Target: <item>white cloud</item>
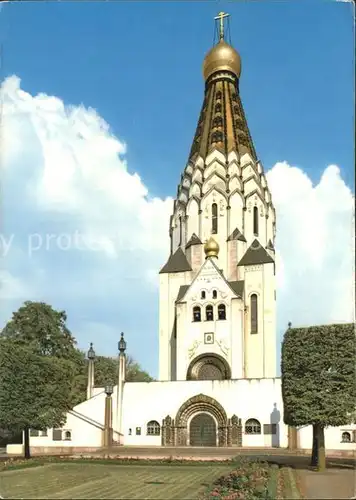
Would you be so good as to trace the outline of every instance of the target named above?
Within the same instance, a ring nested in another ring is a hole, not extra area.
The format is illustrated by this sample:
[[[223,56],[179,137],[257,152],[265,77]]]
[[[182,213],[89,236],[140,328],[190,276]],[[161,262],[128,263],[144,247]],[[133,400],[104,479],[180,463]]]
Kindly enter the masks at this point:
[[[72,322],[72,328],[81,345],[90,340],[97,343],[105,354],[114,354],[121,329],[129,332],[130,352],[152,371],[155,365],[147,366],[145,359],[147,352],[152,360],[157,360],[157,272],[166,260],[169,251],[168,220],[172,207],[172,199],[152,198],[138,175],[129,173],[125,159],[126,145],[113,135],[107,123],[92,109],[65,105],[60,99],[42,94],[32,96],[21,89],[19,79],[14,76],[5,80],[2,90],[3,114],[4,180],[3,184],[5,224],[8,239],[10,232],[15,235],[10,249],[4,260],[7,271],[2,297],[15,300],[24,295],[23,299],[47,300],[57,308],[65,308]],[[275,165],[267,175],[277,212],[278,317],[280,331],[290,319],[294,324],[322,323],[352,320],[352,225],[353,201],[351,192],[342,180],[339,168],[333,164],[326,168],[318,184],[314,186],[303,170],[283,162]],[[38,246],[29,255],[30,234]],[[96,250],[90,250],[95,242]]]
[[[300,168],[292,167],[286,161],[276,164],[267,174],[267,180],[271,190],[277,214],[277,246],[282,262],[277,268],[277,278],[279,283],[283,283],[279,290],[278,310],[279,324],[285,327],[289,321],[296,325],[353,321],[353,255],[354,241],[353,212],[354,201],[352,193],[341,178],[340,169],[333,164],[326,168],[318,184],[313,186],[312,182]]]

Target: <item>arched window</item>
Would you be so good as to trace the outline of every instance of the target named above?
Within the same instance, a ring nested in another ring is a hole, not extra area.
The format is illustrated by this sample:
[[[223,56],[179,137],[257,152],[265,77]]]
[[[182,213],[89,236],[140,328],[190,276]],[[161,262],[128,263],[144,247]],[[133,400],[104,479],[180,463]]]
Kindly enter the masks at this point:
[[[206,308],[206,321],[213,321],[214,318],[213,307],[212,305],[207,305]]]
[[[196,322],[200,322],[201,320],[201,310],[199,306],[195,306],[193,309],[193,321]]]
[[[221,104],[219,103],[218,102],[215,106],[215,112],[221,112]]]
[[[218,319],[221,320],[226,320],[226,308],[224,304],[220,304],[218,307]]]
[[[133,429],[129,428],[128,433],[131,437],[132,434],[132,430]]]
[[[222,93],[219,89],[216,94],[216,98],[219,99],[221,99],[222,95]]]
[[[71,440],[71,432],[69,431],[65,431],[64,435],[64,439],[67,440]]]
[[[245,433],[248,434],[261,434],[261,425],[259,421],[255,419],[248,419],[245,424]]]
[[[218,131],[213,132],[211,136],[211,143],[218,142],[223,142],[224,136],[223,132],[218,130]]]
[[[217,234],[218,230],[218,208],[216,203],[213,203],[212,206],[212,232],[213,234]]]
[[[253,209],[253,232],[255,236],[258,236],[258,208],[255,206]]]
[[[212,298],[215,299],[217,298],[217,291],[215,290],[213,290],[212,294]]]
[[[213,127],[221,127],[223,124],[223,120],[221,116],[218,116],[214,118],[213,123]]]
[[[149,421],[147,425],[147,435],[152,435],[159,436],[160,434],[160,426],[158,422],[156,421]]]
[[[351,441],[351,434],[348,432],[343,432],[342,435],[342,442],[345,443],[350,443]]]
[[[258,298],[256,294],[252,294],[250,298],[250,314],[251,330],[251,334],[256,334],[258,331]]]
[[[207,292],[203,291],[201,293],[201,299],[205,299],[206,297],[206,293]]]
[[[179,220],[179,247],[182,243],[182,218],[180,215]]]

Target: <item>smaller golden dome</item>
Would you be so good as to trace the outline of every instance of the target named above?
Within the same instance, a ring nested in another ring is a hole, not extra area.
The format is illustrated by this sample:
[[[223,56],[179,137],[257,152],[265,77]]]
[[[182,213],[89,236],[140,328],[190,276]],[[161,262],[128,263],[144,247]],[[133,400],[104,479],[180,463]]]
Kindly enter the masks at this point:
[[[210,237],[209,240],[207,240],[204,246],[204,250],[206,257],[206,258],[211,257],[218,257],[219,251],[219,245],[213,237]]]
[[[230,45],[226,43],[222,38],[207,54],[205,57],[203,65],[203,71],[204,79],[206,80],[214,73],[218,71],[229,71],[235,74],[239,79],[241,72],[241,60],[240,56],[236,50]]]

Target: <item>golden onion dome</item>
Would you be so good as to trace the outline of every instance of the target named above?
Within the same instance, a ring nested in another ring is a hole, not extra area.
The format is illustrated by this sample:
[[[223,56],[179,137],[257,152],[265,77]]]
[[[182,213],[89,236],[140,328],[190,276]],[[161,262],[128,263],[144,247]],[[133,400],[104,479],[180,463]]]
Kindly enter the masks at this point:
[[[206,258],[211,257],[218,257],[219,251],[219,245],[213,237],[210,237],[208,241],[205,243],[204,248],[204,253],[205,251]]]
[[[203,67],[203,71],[204,79],[206,80],[214,73],[218,71],[229,71],[235,74],[239,79],[241,72],[241,60],[240,56],[236,50],[222,39],[207,53],[207,54],[204,60]]]

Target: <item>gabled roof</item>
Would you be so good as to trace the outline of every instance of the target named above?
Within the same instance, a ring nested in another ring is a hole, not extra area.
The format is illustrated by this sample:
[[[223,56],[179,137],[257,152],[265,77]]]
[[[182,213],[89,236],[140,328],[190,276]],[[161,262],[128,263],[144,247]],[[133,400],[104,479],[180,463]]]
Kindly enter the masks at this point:
[[[244,282],[243,280],[241,281],[230,281],[228,282],[230,286],[236,294],[237,295],[242,298],[243,297],[244,287]]]
[[[181,247],[179,247],[175,253],[170,256],[167,262],[160,271],[159,274],[168,273],[175,273],[180,272],[191,271],[192,269]]]
[[[190,284],[191,285],[184,285],[180,286],[176,300],[176,303],[183,301],[186,294],[191,287],[198,278],[203,268],[208,261],[212,264],[216,271],[226,283],[233,293],[242,298],[244,289],[244,281],[228,281],[225,277],[222,271],[218,267],[214,259],[209,257],[202,266]]]
[[[228,238],[227,241],[239,240],[240,241],[246,242],[246,240],[243,234],[240,232],[238,228],[236,228],[231,234]]]
[[[198,236],[197,236],[194,232],[186,245],[186,249],[193,245],[202,244],[202,242]]]
[[[271,240],[271,238],[268,242],[267,247],[267,249],[272,250],[274,251],[275,249],[273,244]]]
[[[180,286],[176,301],[177,302],[178,302],[182,299],[189,288],[189,285],[184,285]]]
[[[244,282],[243,280],[241,281],[226,281],[229,286],[232,290],[239,298],[243,298],[244,286]],[[180,286],[176,300],[176,302],[180,302],[183,299],[191,285],[183,285],[181,286]]]
[[[240,261],[239,260],[238,266],[256,265],[259,264],[273,263],[274,261],[272,258],[262,246],[259,241],[255,239]]]

